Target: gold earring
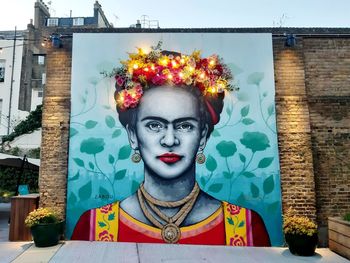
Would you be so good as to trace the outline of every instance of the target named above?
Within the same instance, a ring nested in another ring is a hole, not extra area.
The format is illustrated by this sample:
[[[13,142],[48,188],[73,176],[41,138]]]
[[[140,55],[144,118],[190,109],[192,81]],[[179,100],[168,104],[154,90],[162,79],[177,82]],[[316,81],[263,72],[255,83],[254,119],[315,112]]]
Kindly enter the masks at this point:
[[[131,158],[132,162],[137,163],[139,163],[141,160],[141,156],[135,149],[135,152],[133,154]]]
[[[199,150],[201,151],[197,153],[196,157],[196,161],[198,164],[202,164],[205,163],[206,158],[203,152],[203,150]]]

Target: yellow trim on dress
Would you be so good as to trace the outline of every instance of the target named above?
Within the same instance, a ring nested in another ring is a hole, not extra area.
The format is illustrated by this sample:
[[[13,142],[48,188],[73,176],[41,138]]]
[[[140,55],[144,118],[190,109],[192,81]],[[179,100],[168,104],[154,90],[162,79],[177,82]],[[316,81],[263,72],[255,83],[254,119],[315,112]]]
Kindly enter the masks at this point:
[[[108,204],[106,205],[95,209],[95,240],[98,241],[117,241],[118,237],[119,207],[119,202],[114,202],[116,203]]]
[[[226,245],[233,246],[247,246],[248,242],[247,241],[247,226],[246,213],[246,209],[239,206],[233,205],[223,201],[224,217],[225,223]]]

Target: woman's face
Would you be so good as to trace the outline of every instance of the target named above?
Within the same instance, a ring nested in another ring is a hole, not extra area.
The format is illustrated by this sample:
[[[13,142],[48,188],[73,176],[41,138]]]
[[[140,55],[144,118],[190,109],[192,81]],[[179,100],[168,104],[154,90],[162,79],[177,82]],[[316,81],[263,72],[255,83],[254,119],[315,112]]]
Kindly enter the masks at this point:
[[[203,129],[200,120],[197,98],[184,88],[178,88],[171,86],[159,86],[151,89],[145,92],[140,102],[138,112],[135,131],[131,130],[127,127],[130,140],[132,147],[139,150],[143,160],[146,169],[165,179],[171,179],[180,176],[194,167],[194,160],[199,147],[204,148],[206,141],[207,126]]]

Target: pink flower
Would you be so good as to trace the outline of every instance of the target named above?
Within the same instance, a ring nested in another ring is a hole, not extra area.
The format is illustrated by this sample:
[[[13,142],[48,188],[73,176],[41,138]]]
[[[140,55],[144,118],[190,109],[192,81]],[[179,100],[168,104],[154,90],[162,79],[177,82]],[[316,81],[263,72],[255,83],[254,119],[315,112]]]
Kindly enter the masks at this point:
[[[243,237],[242,236],[238,236],[237,234],[232,238],[230,238],[230,246],[246,246],[246,244]]]
[[[125,78],[124,78],[121,76],[116,76],[116,81],[117,85],[121,87],[124,83],[125,82]]]
[[[107,204],[109,205],[102,206],[100,209],[101,213],[108,214],[111,210],[112,212],[112,204]]]
[[[239,214],[241,207],[235,205],[229,204],[227,208],[227,211],[232,215],[234,215]]]
[[[114,241],[114,236],[111,234],[106,230],[102,232],[99,235],[99,241]]]

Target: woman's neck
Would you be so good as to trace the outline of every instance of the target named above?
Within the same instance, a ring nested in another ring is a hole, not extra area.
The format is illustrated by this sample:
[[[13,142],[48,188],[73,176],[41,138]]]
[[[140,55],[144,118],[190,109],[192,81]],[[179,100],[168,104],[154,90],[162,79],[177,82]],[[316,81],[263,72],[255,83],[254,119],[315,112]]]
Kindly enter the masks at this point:
[[[182,199],[188,195],[192,190],[194,186],[195,182],[195,167],[193,167],[179,177],[172,179],[165,179],[160,177],[151,171],[149,171],[145,166],[145,174],[144,187],[147,192],[153,197],[159,200],[164,201],[177,201]]]

